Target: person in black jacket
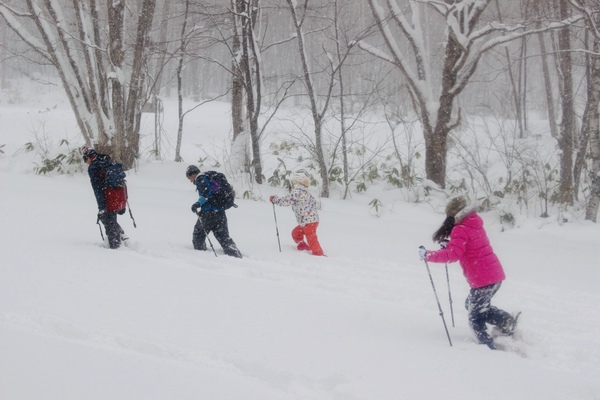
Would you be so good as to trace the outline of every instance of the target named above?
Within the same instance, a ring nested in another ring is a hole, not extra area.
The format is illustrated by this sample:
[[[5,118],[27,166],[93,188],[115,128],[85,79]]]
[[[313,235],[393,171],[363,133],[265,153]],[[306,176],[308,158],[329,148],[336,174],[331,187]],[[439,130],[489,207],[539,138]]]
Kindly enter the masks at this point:
[[[195,185],[199,194],[199,198],[191,207],[193,213],[199,215],[193,231],[193,245],[195,250],[207,250],[205,241],[208,234],[212,232],[226,254],[233,257],[242,258],[242,254],[238,249],[235,243],[229,235],[227,217],[224,209],[216,207],[209,202],[212,192],[209,179],[200,174],[199,168],[191,164],[186,171],[186,176],[190,182]]]
[[[97,202],[98,208],[98,219],[104,225],[110,249],[116,249],[120,247],[122,241],[126,239],[124,231],[117,221],[117,214],[122,215],[125,211],[125,207],[120,201],[116,202],[107,197],[108,192],[105,180],[106,169],[111,160],[108,155],[97,153],[94,149],[84,145],[81,149],[84,162],[88,165],[88,173]]]

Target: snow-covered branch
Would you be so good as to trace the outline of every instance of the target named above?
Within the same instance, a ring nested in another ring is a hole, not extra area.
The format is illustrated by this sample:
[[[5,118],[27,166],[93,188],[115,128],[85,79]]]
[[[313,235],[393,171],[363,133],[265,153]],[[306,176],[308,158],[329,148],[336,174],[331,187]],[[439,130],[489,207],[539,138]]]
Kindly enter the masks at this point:
[[[363,41],[358,41],[356,44],[363,50],[380,59],[393,64],[395,61],[393,57],[392,57],[388,54],[369,44]]]

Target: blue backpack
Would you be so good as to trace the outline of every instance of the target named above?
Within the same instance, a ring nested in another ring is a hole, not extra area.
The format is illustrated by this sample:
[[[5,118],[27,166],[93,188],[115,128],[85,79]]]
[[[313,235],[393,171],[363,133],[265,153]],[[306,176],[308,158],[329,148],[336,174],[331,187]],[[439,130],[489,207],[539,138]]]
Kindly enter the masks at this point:
[[[126,173],[123,171],[122,164],[111,160],[111,161],[107,168],[105,178],[105,182],[107,187],[112,188],[116,188],[123,187],[127,184],[125,183]]]
[[[126,179],[126,174],[123,169],[122,164],[114,161],[107,155],[98,155],[102,158],[100,160],[103,164],[104,179],[104,183],[107,188],[120,188],[126,186],[125,177]]]

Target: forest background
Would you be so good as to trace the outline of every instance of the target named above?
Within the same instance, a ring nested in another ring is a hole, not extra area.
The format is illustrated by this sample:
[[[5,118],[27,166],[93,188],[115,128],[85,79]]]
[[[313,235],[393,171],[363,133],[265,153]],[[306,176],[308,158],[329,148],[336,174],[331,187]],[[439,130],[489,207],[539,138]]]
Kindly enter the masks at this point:
[[[245,181],[243,197],[254,198],[259,184],[285,185],[291,173],[309,174],[322,197],[330,197],[333,189],[343,199],[379,183],[401,189],[408,201],[420,201],[433,191],[474,193],[485,208],[497,210],[502,223],[513,224],[516,216],[555,217],[560,223],[579,217],[596,222],[600,198],[600,58],[599,1],[584,0],[495,0],[429,1],[259,0],[199,1],[138,0],[132,1],[0,0],[0,86],[3,100],[16,104],[24,101],[30,82],[62,87],[73,111],[82,141],[112,155],[130,169],[137,166],[141,158],[170,159],[221,168]],[[218,154],[208,148],[207,133],[184,130],[186,115],[217,99],[231,103],[231,136]],[[24,143],[24,150],[38,149],[39,157],[33,168],[39,174],[72,172],[81,168],[76,146],[69,146],[67,138],[59,145],[44,143],[43,116],[33,128],[37,140]],[[178,100],[177,143],[165,142],[163,99]],[[199,160],[183,159],[181,149],[183,139],[199,144]],[[264,154],[281,155],[276,165],[264,165]],[[154,135],[152,147],[140,146],[140,138]],[[152,128],[142,123],[143,114],[155,117]],[[369,204],[376,212],[383,206],[376,198]],[[277,141],[268,141],[269,132],[279,133]]]

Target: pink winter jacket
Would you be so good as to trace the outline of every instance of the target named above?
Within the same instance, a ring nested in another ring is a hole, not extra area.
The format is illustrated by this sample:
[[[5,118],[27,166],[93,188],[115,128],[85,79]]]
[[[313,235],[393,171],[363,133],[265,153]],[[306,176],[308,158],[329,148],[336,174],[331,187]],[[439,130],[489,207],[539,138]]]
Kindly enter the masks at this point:
[[[426,260],[432,262],[439,263],[454,262],[459,261],[466,279],[471,288],[477,288],[497,283],[505,279],[505,275],[501,263],[491,247],[489,240],[483,227],[483,220],[475,212],[471,212],[461,220],[457,219],[450,235],[450,239],[445,249],[427,252]]]

